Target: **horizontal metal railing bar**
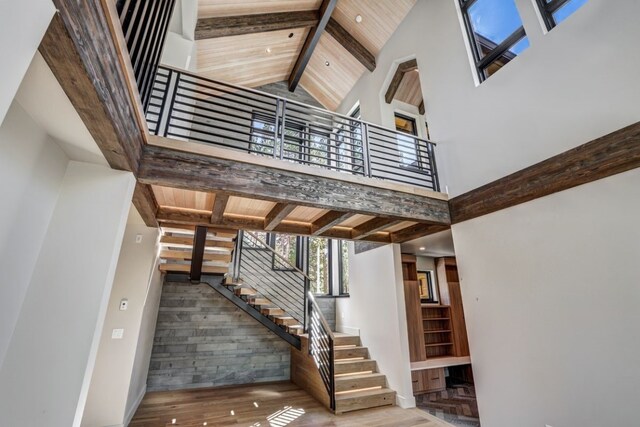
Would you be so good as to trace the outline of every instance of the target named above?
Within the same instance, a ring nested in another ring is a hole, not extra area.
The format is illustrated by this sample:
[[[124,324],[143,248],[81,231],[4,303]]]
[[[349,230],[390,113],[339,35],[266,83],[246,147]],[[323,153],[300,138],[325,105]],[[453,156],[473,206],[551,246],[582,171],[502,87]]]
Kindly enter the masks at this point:
[[[394,150],[389,147],[384,146],[380,146],[376,144],[370,144],[370,152],[378,152],[382,154],[386,154],[388,153],[393,155],[397,157],[399,153],[404,153],[418,157],[424,158],[425,159],[429,159],[429,156],[425,152],[428,150],[419,150],[408,148],[410,147],[399,146]]]
[[[407,146],[416,147],[428,147],[428,141],[422,141],[405,137],[404,135],[392,137],[388,137],[386,140],[387,137],[373,137],[370,135],[369,141],[371,145],[372,144],[391,146],[402,144]]]
[[[246,141],[251,141],[250,137],[256,136],[253,131],[261,133],[267,136],[273,137],[273,131],[269,131],[251,126],[242,126],[242,128],[251,129],[252,132],[241,131],[236,129],[227,128],[210,124],[210,123],[187,119],[176,116],[172,114],[172,118],[182,121],[204,126],[211,128],[230,131],[236,133],[246,135],[250,138]],[[210,117],[199,113],[189,112],[176,108],[175,111],[185,114],[191,115],[205,119],[209,119],[235,126],[238,126],[237,123],[224,119]],[[257,137],[261,137],[259,134]]]
[[[167,135],[178,136],[189,139],[198,140],[202,142],[211,143],[215,143],[210,139],[206,139],[200,138],[193,136],[194,133],[199,134],[207,135],[206,133],[193,128],[187,127],[173,123],[169,125]],[[242,139],[235,138],[231,136],[223,136],[212,134],[208,134],[210,136],[217,138],[239,142],[243,144],[247,145],[247,150],[250,142],[246,140]],[[184,130],[189,131],[189,135],[182,134],[171,132],[170,128],[175,128]],[[215,144],[224,145],[236,149],[241,149],[241,147],[226,144],[222,141],[218,142],[216,140]]]
[[[401,169],[396,168],[396,169],[383,170],[379,170],[379,172],[391,174],[402,177],[412,179],[427,179],[431,180],[433,175],[416,171],[409,170],[405,168],[399,168]],[[403,171],[415,172],[415,175],[400,173]]]
[[[207,139],[195,136],[191,133],[190,135],[186,135],[178,133],[173,132],[169,129],[166,134],[167,136],[171,136],[180,138],[184,138],[186,140],[191,140],[206,143],[214,143],[217,145],[229,148],[229,149],[241,151],[249,151],[249,148],[244,148],[233,145],[228,144],[222,141],[214,141],[210,139]],[[221,138],[220,136],[215,138]]]
[[[318,144],[314,146],[308,145],[294,145],[294,147],[299,147],[300,149],[295,151],[298,152],[303,153],[303,152],[308,154],[309,152],[314,151],[328,154],[327,158],[334,157],[339,154],[334,150],[331,151],[320,148],[323,147],[332,147],[325,144]],[[351,156],[345,154],[341,154],[341,156],[346,158],[357,159],[362,157]],[[295,150],[291,150],[287,149],[286,150],[294,152],[294,151]],[[361,154],[362,153],[354,152],[357,154]],[[294,144],[288,143],[292,146]]]
[[[252,108],[270,112],[275,111],[276,105],[271,104],[257,100],[257,102],[245,102],[253,100],[251,98],[239,96],[236,94],[228,94],[232,96],[237,96],[247,101],[245,101],[216,95],[202,89],[216,90],[206,87],[201,87],[191,88],[183,85],[184,81],[180,81],[177,85],[179,92],[177,92],[183,96],[188,96],[189,93],[206,96],[206,98],[200,98],[195,96],[191,96],[192,99],[200,101],[205,101],[211,99],[215,99],[226,100],[231,103],[246,106]]]
[[[321,143],[316,140],[310,138],[300,137],[292,135],[286,135],[285,139],[291,140],[291,139],[300,141],[307,142],[324,145],[329,147],[333,147],[337,150],[338,148],[361,154],[362,154],[362,148],[360,151],[352,149],[342,147],[343,144],[354,147],[358,147],[357,144],[348,143],[331,138],[322,136],[321,139],[325,139],[329,141],[334,141],[341,144],[340,146],[336,145],[325,144]],[[301,132],[307,135],[316,136],[321,136],[316,134],[310,133],[312,134]]]
[[[197,92],[203,94],[219,98],[227,99],[229,98],[224,98],[219,95],[201,91],[190,87],[182,86],[181,83],[189,84],[211,90],[212,91],[224,93],[226,95],[232,96],[250,101],[255,101],[267,105],[276,107],[277,101],[273,103],[268,102],[261,99],[253,98],[243,94],[242,91],[238,92],[230,91],[222,87],[223,85],[218,84],[218,86],[212,86],[191,81],[184,78],[181,78],[178,84],[179,88],[184,90]],[[263,96],[264,99],[274,100],[274,98],[270,97]],[[241,103],[241,101],[233,100],[235,102]],[[185,76],[189,77],[188,75]]]
[[[420,183],[424,181],[417,179],[394,179],[394,182],[403,183],[403,184],[412,185],[419,185],[416,183]],[[386,180],[390,179],[386,176],[380,175],[373,175],[370,177],[378,179]]]
[[[281,277],[291,289],[289,290],[292,292],[300,293],[303,297],[304,293],[304,282],[300,279],[296,280],[296,278],[286,274],[287,273],[291,273],[296,271],[292,270],[273,270],[272,265],[272,258],[264,259],[260,261],[266,262],[269,267],[262,267],[263,270],[268,271],[275,271],[279,273],[278,277]]]
[[[196,97],[183,92],[177,92],[176,98],[180,97],[201,103],[220,106],[226,109],[234,109],[237,111],[241,111],[251,115],[255,114],[263,116],[268,116],[273,112],[275,116],[275,111],[260,106],[243,103],[237,101],[233,101],[233,106],[218,103],[213,100],[219,99],[218,100],[225,98],[217,98],[213,97],[201,98]],[[237,105],[241,105],[248,108],[248,109],[237,108]],[[201,94],[206,96],[206,92],[202,92],[194,91]],[[189,104],[194,106],[194,108],[198,108],[198,104]]]
[[[281,272],[283,274],[279,277],[282,277],[295,287],[301,286],[301,292],[304,293],[304,284],[301,279],[299,282],[297,281],[289,275],[285,273],[295,272],[295,270],[276,270]],[[270,257],[271,256],[266,257],[263,255],[263,260],[267,261],[271,266],[274,258]],[[259,254],[254,255],[257,257],[262,256]],[[267,252],[265,251],[265,253],[269,253]]]
[[[192,108],[199,110],[207,111],[219,115],[224,115],[251,122],[255,121],[258,122],[267,124],[266,122],[259,120],[255,120],[254,115],[256,111],[252,111],[242,110],[236,109],[235,111],[245,112],[247,116],[230,113],[226,111],[221,111],[201,105],[197,105],[189,103],[176,99],[175,104],[183,105]],[[207,101],[207,104],[213,105],[227,109],[229,108],[228,106],[211,101]]]
[[[430,144],[437,145],[431,141],[409,133],[402,131],[396,131],[382,127],[378,125],[372,124],[368,124],[369,128],[369,133],[374,135],[378,135],[382,137],[387,137],[390,135],[405,137],[410,139],[414,139],[418,141]]]

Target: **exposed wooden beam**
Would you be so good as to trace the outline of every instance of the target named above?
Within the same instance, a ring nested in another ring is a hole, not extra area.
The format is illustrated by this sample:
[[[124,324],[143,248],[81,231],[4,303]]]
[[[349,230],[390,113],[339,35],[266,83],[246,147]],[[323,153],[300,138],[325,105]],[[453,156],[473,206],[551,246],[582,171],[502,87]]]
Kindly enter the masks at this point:
[[[416,59],[412,59],[405,62],[399,64],[388,88],[385,95],[385,99],[386,103],[390,104],[393,100],[405,74],[408,72],[416,70],[418,68]]]
[[[376,67],[376,63],[375,56],[370,52],[343,27],[334,19],[331,17],[326,27],[326,32],[330,35],[337,41],[353,56],[366,68],[370,71],[374,71]]]
[[[148,227],[159,227],[156,219],[156,215],[158,208],[157,202],[149,185],[145,185],[140,183],[136,183],[132,201],[136,209],[141,216],[143,220]]]
[[[207,227],[203,226],[197,226],[195,229],[191,259],[190,280],[195,281],[200,281],[202,273],[203,260],[207,234]]]
[[[395,232],[391,234],[391,239],[392,243],[402,243],[413,240],[417,238],[432,234],[449,229],[451,226],[436,224],[430,224],[418,223]]]
[[[356,240],[360,240],[365,238],[384,229],[399,223],[403,220],[377,217],[379,218],[374,218],[364,223],[353,228],[351,235],[352,239]]]
[[[302,11],[231,16],[204,18],[198,20],[195,31],[195,40],[265,32],[288,29],[311,27],[317,25],[319,18],[318,10]]]
[[[449,201],[453,223],[462,222],[584,184],[640,167],[640,121],[634,124],[579,146],[454,198]]]
[[[221,191],[231,195],[319,208],[415,221],[450,224],[447,201],[422,195],[397,191],[297,172],[253,164],[249,164],[161,147],[146,145],[144,151],[138,177],[141,183],[216,193]]]
[[[419,114],[424,115],[425,113],[425,109],[424,98],[420,103],[418,107],[419,111]]]
[[[135,112],[136,108],[129,92],[125,73],[122,68],[115,43],[107,22],[107,16],[100,2],[80,2],[73,0],[54,0],[57,10],[39,47],[40,52],[111,167],[115,169],[136,172],[145,138],[145,130],[140,126]]]
[[[335,226],[341,223],[355,214],[351,212],[330,211],[325,214],[312,223],[311,229],[313,235],[320,235],[326,232]]]
[[[277,203],[266,216],[264,220],[264,230],[271,231],[275,229],[296,207],[296,205],[284,203]]]
[[[215,196],[214,201],[211,218],[211,223],[219,223],[223,218],[230,195],[221,192],[217,192]]]
[[[322,35],[337,4],[337,0],[323,0],[319,12],[320,17],[317,25],[313,27],[310,31],[288,79],[288,85],[289,91],[294,92],[317,45]]]
[[[201,225],[209,227],[219,227],[228,229],[264,231],[264,221],[259,218],[234,215],[226,215],[222,222],[218,224],[211,224],[209,215],[201,212],[171,208],[161,207],[158,213],[158,219],[162,224],[166,222],[178,224]],[[307,236],[311,235],[312,226],[304,224],[284,222],[275,227],[272,231],[281,233]],[[344,229],[338,229],[334,228],[317,235],[317,236],[335,239],[351,240],[351,230],[346,228]],[[382,243],[391,243],[390,237],[386,235],[372,235],[362,239]]]

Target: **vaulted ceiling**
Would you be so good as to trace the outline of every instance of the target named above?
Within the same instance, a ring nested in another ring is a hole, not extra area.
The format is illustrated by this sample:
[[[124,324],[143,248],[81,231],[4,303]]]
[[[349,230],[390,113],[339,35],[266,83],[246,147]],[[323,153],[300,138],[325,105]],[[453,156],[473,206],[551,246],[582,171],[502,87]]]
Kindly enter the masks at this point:
[[[417,0],[387,0],[383,1],[361,0],[286,0],[198,0],[198,26],[196,32],[199,72],[209,77],[248,87],[256,87],[275,82],[288,80],[290,87],[302,87],[328,109],[335,110],[364,73],[375,67],[375,58]],[[300,60],[304,63],[296,79],[292,71],[300,66]],[[316,43],[308,48],[315,32]],[[309,52],[308,61],[304,61],[304,52]],[[327,31],[320,31],[325,24]]]

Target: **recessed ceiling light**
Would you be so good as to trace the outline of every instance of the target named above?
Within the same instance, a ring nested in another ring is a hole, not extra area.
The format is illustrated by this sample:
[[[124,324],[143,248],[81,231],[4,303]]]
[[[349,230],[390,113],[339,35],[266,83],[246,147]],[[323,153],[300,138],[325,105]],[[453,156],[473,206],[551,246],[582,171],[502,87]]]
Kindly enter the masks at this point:
[[[330,62],[329,61],[325,61],[325,66],[328,66],[326,67],[330,66]]]
[[[355,18],[356,23],[361,23],[363,19],[361,15],[357,15]]]
[[[419,250],[421,251],[423,251],[427,248],[423,247],[420,247]]]
[[[270,54],[272,51],[273,50],[269,47],[268,46],[265,50],[267,54]]]

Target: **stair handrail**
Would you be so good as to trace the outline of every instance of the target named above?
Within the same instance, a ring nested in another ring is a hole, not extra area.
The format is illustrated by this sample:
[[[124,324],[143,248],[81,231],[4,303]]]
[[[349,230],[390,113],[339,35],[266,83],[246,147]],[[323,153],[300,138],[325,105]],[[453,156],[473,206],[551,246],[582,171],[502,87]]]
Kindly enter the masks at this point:
[[[330,401],[330,409],[336,410],[335,385],[335,336],[319,307],[312,292],[307,292],[308,308],[308,312],[307,316],[308,322],[308,347],[309,353],[313,358],[321,378],[327,390]]]
[[[305,273],[293,264],[286,258],[280,254],[270,245],[263,240],[259,238],[256,234],[250,231],[242,231],[251,236],[268,250],[274,254],[277,257],[285,264],[293,270],[299,273],[307,280],[311,281],[312,279]]]

